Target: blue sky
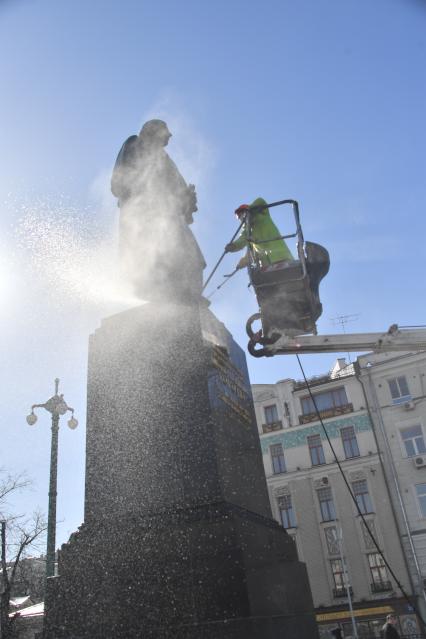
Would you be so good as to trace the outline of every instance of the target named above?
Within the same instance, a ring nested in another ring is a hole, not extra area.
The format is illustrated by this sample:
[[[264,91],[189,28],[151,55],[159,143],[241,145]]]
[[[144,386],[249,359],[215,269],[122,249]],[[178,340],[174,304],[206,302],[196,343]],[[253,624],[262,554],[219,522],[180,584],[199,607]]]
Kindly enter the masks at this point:
[[[0,0],[0,76],[3,84],[0,105],[0,291],[3,302],[0,317],[2,343],[1,466],[26,471],[36,479],[34,490],[18,500],[17,509],[47,508],[49,425],[47,412],[31,430],[24,421],[30,405],[49,399],[56,375],[61,378],[62,389],[81,422],[76,432],[61,427],[58,517],[58,541],[63,542],[82,520],[84,461],[87,339],[102,317],[122,309],[121,300],[107,296],[114,257],[118,211],[107,187],[110,172],[121,143],[151,116],[165,118],[174,134],[168,149],[187,181],[196,183],[200,208],[193,228],[208,263],[207,274],[237,227],[232,210],[260,195],[271,201],[287,197],[299,199],[305,238],[325,245],[331,253],[331,269],[322,286],[323,316],[318,325],[322,333],[339,331],[329,319],[340,315],[361,314],[346,330],[360,331],[385,330],[391,323],[422,324],[425,318],[423,244],[425,222],[426,4],[420,0],[284,0],[195,2],[100,1]],[[212,308],[242,346],[246,344],[245,320],[257,308],[244,273],[240,273],[212,298]],[[293,357],[248,361],[253,383],[301,376]],[[308,376],[329,370],[336,355],[303,357]],[[238,255],[227,256],[208,292],[232,269]],[[276,220],[284,232],[291,230],[289,212],[276,208]]]

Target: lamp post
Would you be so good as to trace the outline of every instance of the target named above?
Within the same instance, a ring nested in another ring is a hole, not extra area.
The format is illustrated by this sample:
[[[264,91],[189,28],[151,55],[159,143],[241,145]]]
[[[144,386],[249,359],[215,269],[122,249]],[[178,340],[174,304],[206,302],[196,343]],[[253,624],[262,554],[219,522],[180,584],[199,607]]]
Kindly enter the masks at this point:
[[[73,430],[78,426],[78,422],[74,417],[74,409],[67,405],[62,394],[58,394],[59,381],[58,377],[55,381],[55,394],[43,404],[34,404],[31,408],[31,412],[26,419],[28,424],[31,426],[35,424],[37,420],[37,416],[34,412],[34,408],[43,408],[51,413],[52,425],[50,469],[49,496],[48,515],[47,538],[46,565],[46,578],[54,576],[55,564],[56,514],[57,484],[58,442],[59,422],[60,416],[65,414],[68,410],[72,413],[71,417],[68,421],[69,428]]]

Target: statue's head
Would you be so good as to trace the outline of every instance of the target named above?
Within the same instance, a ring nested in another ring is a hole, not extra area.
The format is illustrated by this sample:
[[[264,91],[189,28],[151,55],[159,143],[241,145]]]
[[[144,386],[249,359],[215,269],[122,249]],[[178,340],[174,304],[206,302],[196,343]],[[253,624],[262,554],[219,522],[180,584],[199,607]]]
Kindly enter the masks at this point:
[[[154,144],[160,146],[166,146],[172,134],[170,132],[165,122],[158,119],[154,119],[146,122],[143,126],[139,134],[140,139],[144,142],[150,144]]]

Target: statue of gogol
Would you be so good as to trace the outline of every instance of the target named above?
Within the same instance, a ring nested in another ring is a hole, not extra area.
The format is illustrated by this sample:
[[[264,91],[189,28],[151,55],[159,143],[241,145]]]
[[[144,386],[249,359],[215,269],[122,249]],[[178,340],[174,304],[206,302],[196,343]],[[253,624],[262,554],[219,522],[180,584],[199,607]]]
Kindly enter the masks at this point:
[[[202,288],[202,273],[205,263],[197,243],[189,227],[193,220],[193,213],[198,210],[194,185],[188,186],[165,150],[171,135],[165,122],[158,120],[150,120],[144,124],[139,134],[128,137],[118,155],[112,176],[111,187],[120,208],[120,257],[124,275],[132,283],[135,293],[139,298],[152,301],[190,302],[200,297]]]

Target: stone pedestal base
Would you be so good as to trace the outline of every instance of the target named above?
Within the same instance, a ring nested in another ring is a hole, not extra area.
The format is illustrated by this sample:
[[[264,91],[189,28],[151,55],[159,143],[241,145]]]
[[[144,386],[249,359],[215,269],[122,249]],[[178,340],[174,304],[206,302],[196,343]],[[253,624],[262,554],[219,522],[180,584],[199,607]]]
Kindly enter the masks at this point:
[[[271,516],[247,369],[244,354],[225,328],[201,302],[193,305],[149,304],[106,319],[91,338],[89,353],[86,471],[85,523],[60,551],[59,576],[49,580],[46,601],[45,639],[317,639],[311,596],[304,565],[298,561],[293,541]]]
[[[126,521],[110,519],[95,527],[82,527],[62,549],[59,566],[60,577],[50,578],[48,600],[55,603],[47,611],[45,639],[164,639],[309,639],[317,637],[305,567],[297,558],[293,541],[278,524],[259,515],[225,503],[217,503],[191,510],[174,512]]]

